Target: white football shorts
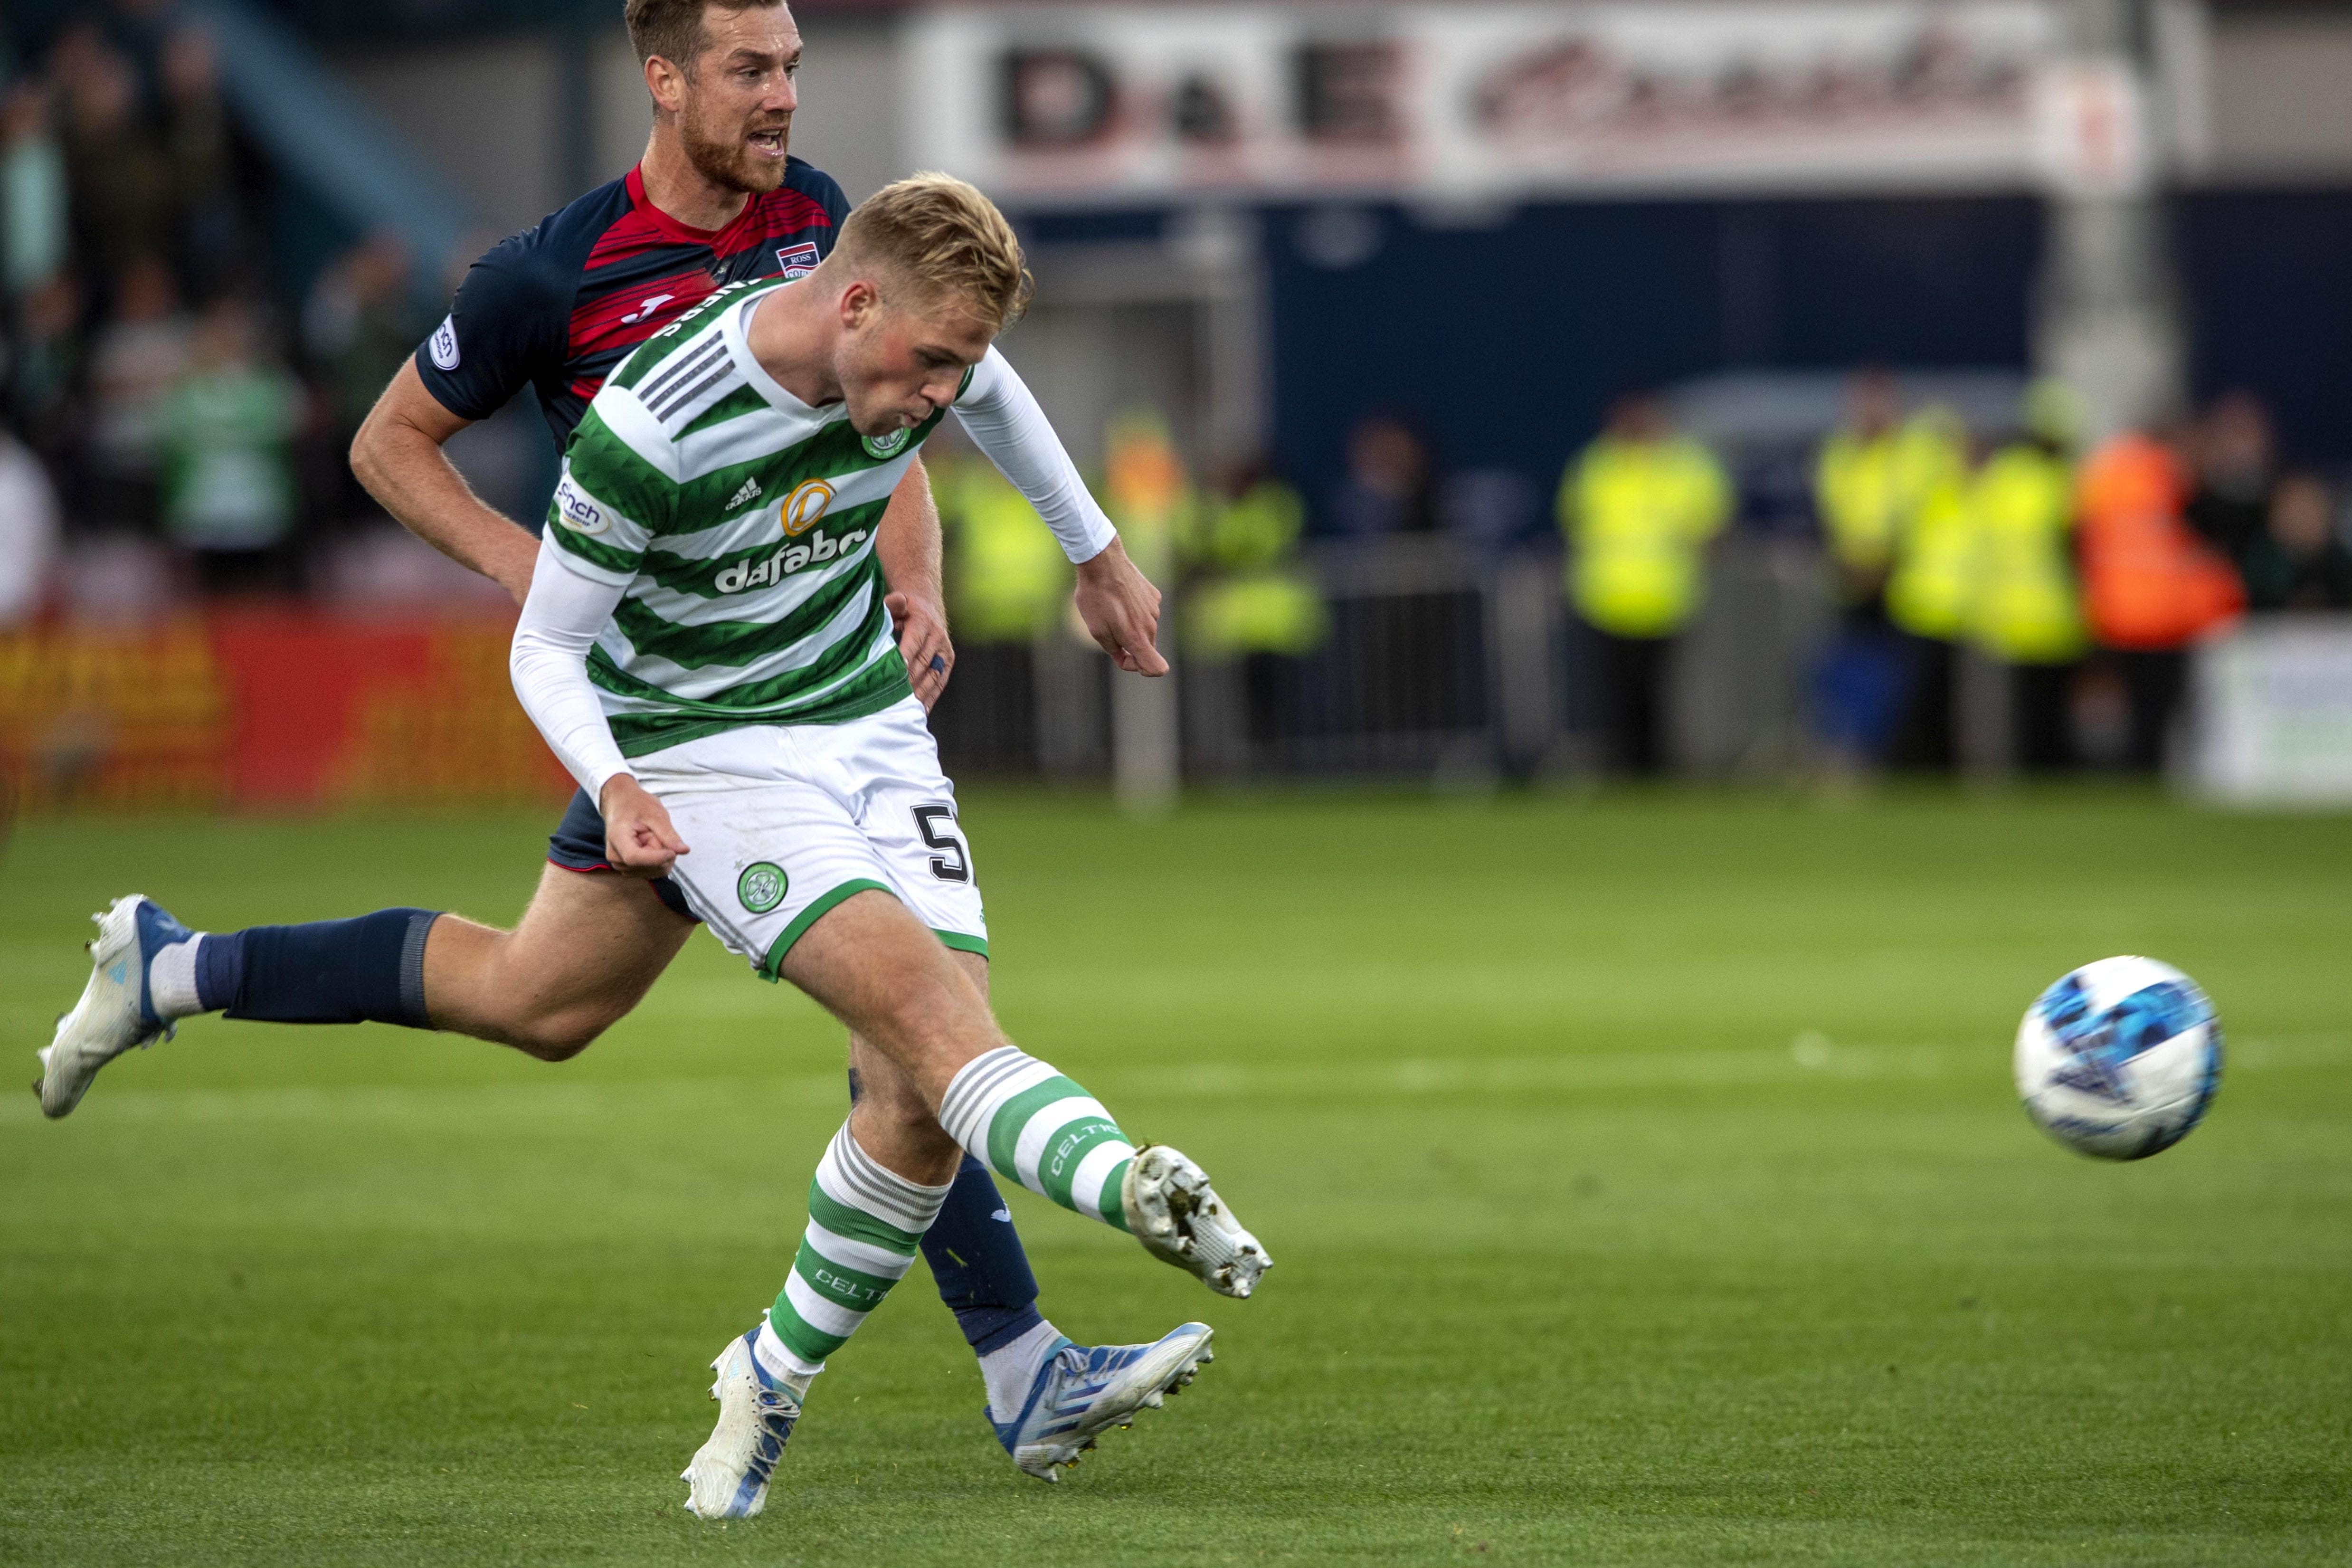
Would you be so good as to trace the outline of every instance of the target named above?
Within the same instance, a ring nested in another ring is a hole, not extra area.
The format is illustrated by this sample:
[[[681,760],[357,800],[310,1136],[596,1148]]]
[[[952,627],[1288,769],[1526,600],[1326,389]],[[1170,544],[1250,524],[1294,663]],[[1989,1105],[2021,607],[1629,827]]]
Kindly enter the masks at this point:
[[[880,712],[843,723],[741,727],[631,759],[631,772],[664,805],[690,852],[678,858],[670,872],[690,906],[724,944],[772,983],[790,947],[824,913],[858,891],[875,889],[895,896],[950,948],[987,954],[986,929],[970,850],[958,823],[953,786],[941,771],[920,700],[910,697]]]

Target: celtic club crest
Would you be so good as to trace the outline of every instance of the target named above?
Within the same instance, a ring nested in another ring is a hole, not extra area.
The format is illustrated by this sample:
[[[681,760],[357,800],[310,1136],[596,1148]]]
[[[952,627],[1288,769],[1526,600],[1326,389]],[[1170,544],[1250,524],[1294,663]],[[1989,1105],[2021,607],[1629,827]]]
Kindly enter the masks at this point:
[[[774,863],[763,861],[748,866],[739,877],[739,900],[747,910],[755,914],[763,914],[775,909],[783,900],[788,885],[788,879],[784,871]]]

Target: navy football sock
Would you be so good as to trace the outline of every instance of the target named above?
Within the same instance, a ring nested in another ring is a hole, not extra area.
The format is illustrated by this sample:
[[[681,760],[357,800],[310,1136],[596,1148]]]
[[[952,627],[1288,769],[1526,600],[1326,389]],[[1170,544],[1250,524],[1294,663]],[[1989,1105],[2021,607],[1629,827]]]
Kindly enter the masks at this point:
[[[971,1348],[983,1356],[1044,1321],[1034,1304],[1040,1290],[1003,1197],[986,1166],[967,1154],[962,1161],[944,1204],[919,1244],[943,1302],[954,1312]],[[855,1070],[848,1077],[853,1106],[861,1090]]]
[[[922,1238],[921,1248],[944,1302],[952,1310],[971,1349],[982,1356],[1043,1321],[1034,1303],[1040,1291],[1004,1201],[986,1166],[967,1154],[937,1219]]]
[[[252,928],[228,934],[205,934],[197,948],[195,978],[198,998],[206,1011],[222,1010],[231,1018],[292,1023],[345,1024],[370,1020],[428,1029],[423,979],[425,939],[439,912],[406,908],[384,910],[351,920]]]

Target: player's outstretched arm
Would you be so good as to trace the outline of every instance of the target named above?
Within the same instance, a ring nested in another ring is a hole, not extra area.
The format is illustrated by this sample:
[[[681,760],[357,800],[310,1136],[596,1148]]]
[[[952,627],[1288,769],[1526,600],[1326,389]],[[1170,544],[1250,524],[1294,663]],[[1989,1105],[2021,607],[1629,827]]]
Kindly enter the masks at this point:
[[[481,500],[445,454],[444,444],[470,422],[449,412],[423,384],[413,360],[405,363],[380,397],[354,439],[350,457],[353,471],[373,498],[407,529],[447,556],[499,583],[520,604],[528,594],[539,546],[532,534]]]
[[[971,380],[954,407],[976,444],[1039,512],[1077,569],[1076,607],[1089,633],[1121,669],[1148,676],[1164,675],[1170,667],[1155,647],[1161,595],[1129,559],[1111,523],[1089,493],[1035,398],[1003,355],[992,347],[973,371]]]
[[[617,747],[584,665],[589,651],[613,615],[626,584],[584,574],[567,564],[552,538],[539,546],[543,555],[534,570],[510,649],[510,676],[521,704],[558,758],[598,804],[605,823],[607,861],[615,871],[649,878],[666,875],[677,857],[688,851],[659,801],[639,786]]]
[[[941,522],[922,461],[916,458],[891,495],[878,531],[875,548],[889,591],[886,597],[913,691],[928,710],[935,706],[950,678],[956,657],[950,638],[943,593]]]

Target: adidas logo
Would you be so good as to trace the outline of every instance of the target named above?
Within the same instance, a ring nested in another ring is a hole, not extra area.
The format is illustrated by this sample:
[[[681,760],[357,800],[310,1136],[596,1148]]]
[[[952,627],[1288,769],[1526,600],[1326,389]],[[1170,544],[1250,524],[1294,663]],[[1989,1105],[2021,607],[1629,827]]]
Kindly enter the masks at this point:
[[[761,492],[761,487],[756,477],[748,479],[728,501],[724,510],[730,511],[757,498]]]

